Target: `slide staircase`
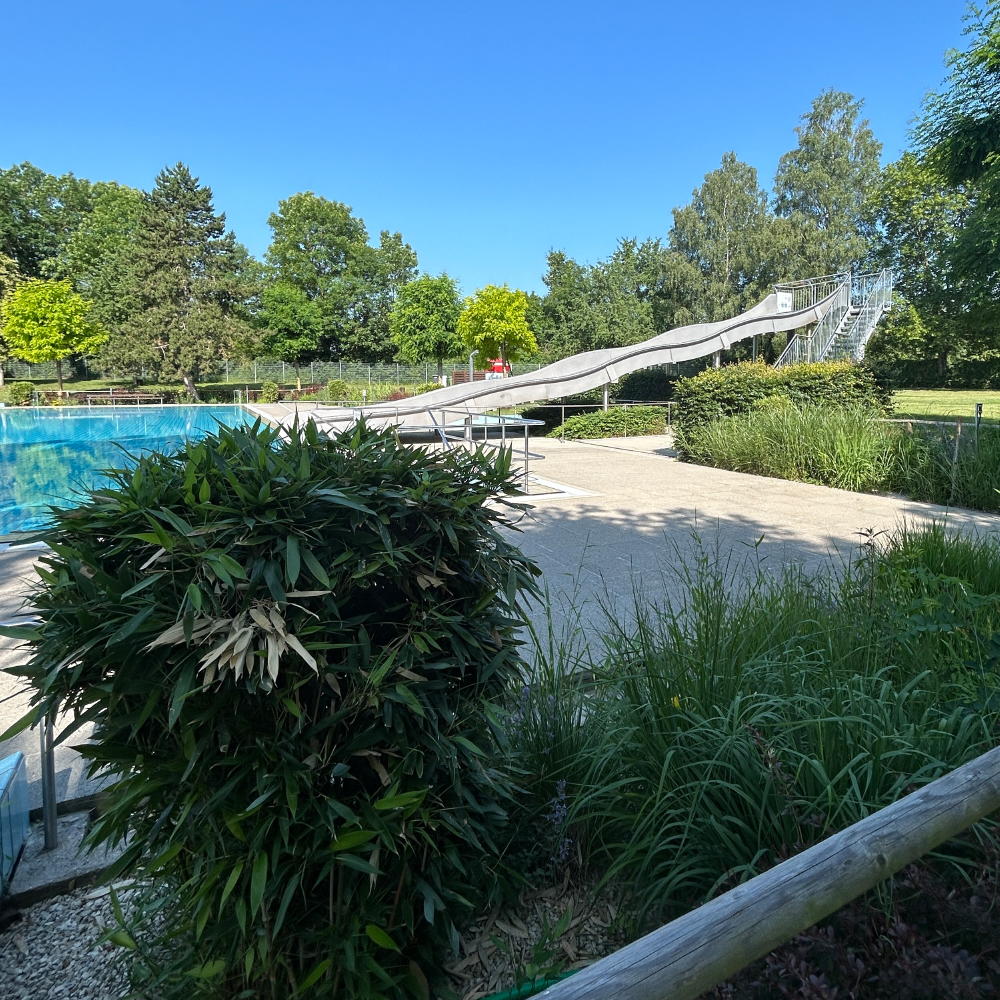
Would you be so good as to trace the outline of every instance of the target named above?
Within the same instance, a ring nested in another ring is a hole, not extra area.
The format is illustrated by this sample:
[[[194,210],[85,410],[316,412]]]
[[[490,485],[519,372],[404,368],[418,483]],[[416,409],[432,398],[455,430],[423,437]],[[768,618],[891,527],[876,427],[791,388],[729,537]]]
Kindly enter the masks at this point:
[[[884,313],[891,309],[892,287],[892,272],[884,268],[881,272],[852,275],[849,271],[833,277],[836,282],[836,290],[830,297],[829,307],[822,318],[811,331],[793,337],[776,362],[776,367],[797,363],[848,359],[856,361],[862,360],[867,343]],[[775,286],[779,294],[801,283]]]
[[[608,385],[636,370],[705,357],[730,347],[733,343],[766,334],[784,333],[811,327],[811,333],[793,337],[777,364],[860,356],[882,313],[890,306],[892,274],[886,270],[874,275],[839,274],[776,285],[765,300],[733,319],[678,327],[636,345],[580,353],[520,376],[458,384],[424,393],[411,399],[354,408],[320,406],[308,411],[319,427],[334,429],[352,424],[363,414],[367,419],[397,426],[437,426],[456,417],[562,398]]]

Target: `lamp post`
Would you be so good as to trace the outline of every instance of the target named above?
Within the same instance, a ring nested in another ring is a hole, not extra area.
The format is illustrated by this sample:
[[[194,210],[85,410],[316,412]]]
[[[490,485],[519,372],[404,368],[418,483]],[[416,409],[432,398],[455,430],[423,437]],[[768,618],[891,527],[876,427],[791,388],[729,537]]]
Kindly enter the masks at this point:
[[[471,385],[474,381],[474,366],[473,362],[474,358],[478,355],[479,351],[475,349],[469,356],[469,381]]]

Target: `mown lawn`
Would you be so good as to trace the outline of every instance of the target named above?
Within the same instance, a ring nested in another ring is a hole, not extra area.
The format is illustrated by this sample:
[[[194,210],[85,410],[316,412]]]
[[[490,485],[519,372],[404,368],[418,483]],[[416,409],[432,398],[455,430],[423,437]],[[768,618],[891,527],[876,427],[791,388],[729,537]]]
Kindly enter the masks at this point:
[[[894,393],[895,416],[928,419],[953,420],[957,417],[974,418],[976,402],[984,403],[983,418],[993,421],[1000,421],[1000,390],[956,390],[930,389],[926,390],[901,390]]]

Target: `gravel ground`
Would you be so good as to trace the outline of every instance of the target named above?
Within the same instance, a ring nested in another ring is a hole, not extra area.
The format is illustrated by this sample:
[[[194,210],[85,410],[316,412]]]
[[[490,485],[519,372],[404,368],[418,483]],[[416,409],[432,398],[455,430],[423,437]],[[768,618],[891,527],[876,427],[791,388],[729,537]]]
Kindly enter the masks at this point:
[[[108,889],[82,889],[37,904],[22,911],[22,917],[0,934],[0,1000],[114,1000],[128,992],[122,967],[116,961],[122,950],[109,943],[95,945],[104,928],[115,924]]]

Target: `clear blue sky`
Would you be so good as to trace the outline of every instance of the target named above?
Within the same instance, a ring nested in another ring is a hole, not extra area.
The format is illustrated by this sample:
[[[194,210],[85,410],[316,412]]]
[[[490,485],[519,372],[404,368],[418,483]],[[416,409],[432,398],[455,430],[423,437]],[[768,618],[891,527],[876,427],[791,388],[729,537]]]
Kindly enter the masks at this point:
[[[962,0],[798,0],[707,0],[534,2],[212,2],[29,3],[4,0],[4,95],[0,105],[0,166],[28,159],[48,171],[119,181],[148,189],[161,166],[183,159],[211,188],[240,240],[260,256],[268,243],[267,217],[281,198],[305,188],[352,205],[375,237],[381,228],[400,230],[417,251],[423,271],[449,270],[468,292],[488,281],[541,290],[545,254],[553,247],[590,262],[609,254],[620,236],[667,236],[673,207],[682,203],[728,149],[757,167],[768,191],[779,155],[793,145],[796,120],[822,88],[835,87],[860,96],[887,158],[898,156],[924,93],[943,78],[943,52],[961,43]]]

